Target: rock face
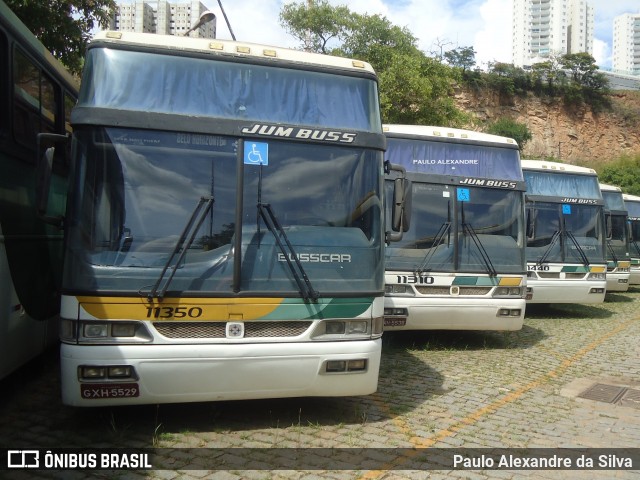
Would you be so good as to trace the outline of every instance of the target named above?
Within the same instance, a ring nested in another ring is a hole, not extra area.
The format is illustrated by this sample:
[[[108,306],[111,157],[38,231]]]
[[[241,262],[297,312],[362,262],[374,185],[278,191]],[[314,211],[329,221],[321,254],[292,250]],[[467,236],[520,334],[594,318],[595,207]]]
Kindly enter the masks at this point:
[[[477,129],[500,118],[505,117],[526,125],[532,134],[532,139],[526,143],[522,152],[522,158],[555,158],[567,163],[592,166],[596,164],[609,162],[625,155],[629,156],[640,155],[640,92],[633,91],[625,92],[616,91],[611,97],[613,107],[611,111],[593,112],[590,106],[566,107],[560,99],[539,98],[531,94],[525,97],[502,98],[499,94],[490,92],[472,93],[458,89],[455,95],[456,104],[460,109],[472,114],[480,125]]]

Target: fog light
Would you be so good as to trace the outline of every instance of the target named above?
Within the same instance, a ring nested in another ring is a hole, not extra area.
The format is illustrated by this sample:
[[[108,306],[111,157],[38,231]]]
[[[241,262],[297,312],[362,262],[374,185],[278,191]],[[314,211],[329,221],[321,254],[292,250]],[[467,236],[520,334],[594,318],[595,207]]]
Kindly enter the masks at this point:
[[[327,361],[326,364],[326,372],[333,373],[338,372],[342,372],[346,371],[346,361]]]
[[[106,370],[104,367],[90,366],[81,366],[79,369],[80,378],[85,379],[96,379],[105,378],[106,374]]]
[[[133,323],[112,323],[111,333],[113,337],[133,337],[135,334],[136,325]]]
[[[367,364],[367,360],[365,359],[358,359],[354,360],[349,360],[347,363],[347,370],[350,371],[362,371],[366,370]]]
[[[515,317],[519,317],[521,314],[521,310],[519,309],[511,309],[510,312],[510,316]]]
[[[345,332],[345,323],[343,322],[327,322],[326,325],[326,334],[344,334]]]
[[[590,291],[590,293],[596,294],[600,294],[605,293],[605,289],[603,288],[591,288]]]
[[[498,316],[509,316],[510,314],[510,310],[508,309],[503,308],[498,310]]]

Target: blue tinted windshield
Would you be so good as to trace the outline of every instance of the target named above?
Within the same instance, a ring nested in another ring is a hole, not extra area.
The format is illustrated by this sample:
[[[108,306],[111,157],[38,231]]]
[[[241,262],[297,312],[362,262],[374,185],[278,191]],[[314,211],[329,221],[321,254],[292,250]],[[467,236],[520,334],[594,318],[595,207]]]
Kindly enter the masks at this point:
[[[82,90],[77,106],[110,108],[114,109],[281,123],[381,132],[376,83],[374,79],[303,70],[206,59],[99,48],[93,48],[87,53],[83,81],[88,87]]]
[[[534,171],[524,170],[524,177],[527,187],[527,194],[532,195],[566,197],[573,197],[585,199],[602,199],[597,176],[574,174]]]
[[[388,138],[387,150],[385,158],[395,164],[399,164],[406,168],[408,172],[488,178],[522,181],[522,174],[518,149],[497,147],[492,146],[432,141]]]

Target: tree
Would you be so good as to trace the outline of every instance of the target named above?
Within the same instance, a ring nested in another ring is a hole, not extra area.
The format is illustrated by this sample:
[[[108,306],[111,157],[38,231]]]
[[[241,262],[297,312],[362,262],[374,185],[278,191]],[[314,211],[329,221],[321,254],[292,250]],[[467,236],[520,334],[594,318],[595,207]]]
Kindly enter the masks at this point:
[[[601,182],[618,186],[626,193],[634,195],[640,195],[640,155],[636,155],[635,157],[625,156],[613,162],[607,163],[598,171],[598,176]]]
[[[487,127],[486,131],[489,133],[514,139],[517,143],[521,151],[527,142],[532,139],[532,134],[526,125],[514,121],[514,120],[507,118],[501,118]]]
[[[313,0],[307,3],[284,5],[279,15],[280,23],[288,33],[302,42],[302,49],[306,51],[326,54],[330,53],[329,44],[331,40],[342,40],[349,34],[351,27],[351,18],[352,14],[348,8],[344,6],[333,7],[325,0]]]
[[[283,7],[280,17],[284,29],[305,42],[305,38],[316,39],[305,43],[312,46],[314,51],[364,60],[371,64],[378,75],[382,118],[385,123],[403,123],[460,126],[466,121],[466,115],[456,108],[450,95],[453,84],[460,76],[449,67],[425,55],[417,46],[417,40],[408,29],[396,26],[381,15],[362,15],[351,12],[345,7],[333,7],[323,0],[304,4],[291,4]],[[336,41],[333,48],[327,48],[329,40]]]
[[[595,59],[589,54],[585,52],[579,52],[579,53],[563,55],[560,59],[560,63],[562,67],[570,72],[572,81],[582,86],[588,86],[599,67],[595,63]]]
[[[115,7],[115,0],[4,0],[7,5],[33,33],[55,57],[59,59],[71,72],[79,74],[82,68],[86,47],[91,37],[91,32],[96,26],[108,27],[110,14]]]
[[[475,55],[476,53],[473,47],[459,47],[443,53],[448,64],[461,69],[463,73],[467,70],[471,70],[475,65]]]

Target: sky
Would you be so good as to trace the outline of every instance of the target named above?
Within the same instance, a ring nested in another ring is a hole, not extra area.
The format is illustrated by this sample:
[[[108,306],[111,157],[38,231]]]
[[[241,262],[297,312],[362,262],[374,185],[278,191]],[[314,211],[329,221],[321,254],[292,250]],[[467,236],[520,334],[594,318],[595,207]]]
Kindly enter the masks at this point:
[[[328,0],[331,5],[346,5],[352,12],[383,15],[394,25],[408,28],[418,40],[420,49],[429,55],[459,47],[473,46],[476,53],[476,63],[483,68],[489,62],[500,62],[511,63],[511,17],[513,0]],[[237,40],[293,48],[299,47],[300,43],[284,31],[279,22],[279,14],[283,5],[294,0],[220,0]],[[640,2],[636,0],[588,0],[595,12],[594,57],[601,68],[611,68],[613,18],[624,13],[640,13]],[[217,38],[230,39],[231,37],[217,0],[199,0],[217,15]],[[177,3],[184,0],[171,0]],[[296,0],[299,4],[305,0]]]

